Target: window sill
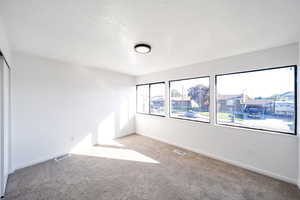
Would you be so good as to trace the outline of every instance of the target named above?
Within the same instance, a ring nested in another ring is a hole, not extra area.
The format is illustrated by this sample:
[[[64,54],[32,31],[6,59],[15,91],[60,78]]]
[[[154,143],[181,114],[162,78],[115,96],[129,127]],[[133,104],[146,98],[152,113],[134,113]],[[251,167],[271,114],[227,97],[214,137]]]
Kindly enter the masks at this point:
[[[169,118],[172,119],[176,119],[188,121],[197,122],[208,124],[212,124],[211,123],[210,121],[204,121],[189,119],[185,118],[173,117],[170,116]]]
[[[218,124],[216,123],[212,125],[215,125],[213,126],[219,127],[232,129],[236,129],[245,131],[249,131],[257,133],[269,134],[274,135],[283,136],[294,137],[296,136],[297,138],[297,134],[290,133],[277,131],[265,130],[263,129],[251,128],[239,126],[228,125],[224,124]]]
[[[138,114],[150,116],[164,117],[167,117],[164,115],[150,114],[148,113],[140,113],[136,112],[136,114]]]

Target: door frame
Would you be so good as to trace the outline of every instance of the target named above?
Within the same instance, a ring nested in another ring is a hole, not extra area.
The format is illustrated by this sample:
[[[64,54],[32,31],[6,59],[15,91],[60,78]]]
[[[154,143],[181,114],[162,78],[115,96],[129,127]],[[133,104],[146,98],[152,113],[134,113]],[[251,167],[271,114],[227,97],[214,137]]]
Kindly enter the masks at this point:
[[[2,62],[2,56],[0,56],[0,196],[3,197],[4,195],[4,183],[5,185],[4,176],[4,127],[3,120],[4,116],[3,107],[3,86],[4,62]]]
[[[0,198],[4,197],[5,191],[8,175],[11,171],[11,69],[6,60],[0,49]],[[4,95],[7,95],[7,99],[5,99]],[[7,90],[3,87],[6,86]]]

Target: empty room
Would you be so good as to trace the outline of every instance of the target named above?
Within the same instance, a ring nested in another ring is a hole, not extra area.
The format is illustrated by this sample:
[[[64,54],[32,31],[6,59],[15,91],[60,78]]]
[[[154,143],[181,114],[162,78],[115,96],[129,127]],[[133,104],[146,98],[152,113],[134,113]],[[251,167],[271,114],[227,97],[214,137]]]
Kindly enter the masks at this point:
[[[300,60],[300,0],[150,0],[0,0],[0,197],[5,200],[300,200],[300,151],[298,118],[299,110],[299,72],[298,67]]]

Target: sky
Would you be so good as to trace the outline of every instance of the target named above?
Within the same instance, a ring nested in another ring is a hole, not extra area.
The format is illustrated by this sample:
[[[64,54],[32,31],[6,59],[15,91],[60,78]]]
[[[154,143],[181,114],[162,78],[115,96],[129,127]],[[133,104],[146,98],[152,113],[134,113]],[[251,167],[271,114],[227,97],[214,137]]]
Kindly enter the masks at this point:
[[[205,86],[209,87],[209,77],[205,77],[203,78],[199,78],[191,79],[180,81],[172,81],[171,84],[171,89],[175,89],[179,92],[180,92],[181,94],[183,89],[184,95],[187,95],[188,91],[186,91],[190,88],[200,84]]]
[[[217,88],[218,94],[225,95],[232,95],[245,93],[247,95],[252,98],[257,97],[269,97],[275,94],[280,94],[291,91],[294,91],[294,67],[287,67],[285,68],[281,68],[269,70],[265,70],[243,73],[234,74],[228,75],[217,76]],[[209,80],[208,76],[203,78],[198,78],[179,81],[171,81],[171,89],[176,89],[179,93],[183,92],[186,97],[188,88],[201,84],[209,87]],[[152,84],[151,87],[151,96],[165,96],[165,84]],[[148,96],[148,86],[144,86],[144,89],[140,88],[139,89],[143,90],[138,93],[142,95],[142,92],[145,92],[144,95]]]
[[[151,95],[152,97],[157,96],[165,96],[165,84],[152,84],[151,87]]]
[[[294,68],[278,68],[280,69],[265,70],[246,73],[242,73],[229,75],[219,76],[217,78],[217,89],[219,94],[226,95],[240,94],[244,92],[244,93],[252,98],[257,97],[269,97],[275,94],[281,94],[290,91],[294,91]]]

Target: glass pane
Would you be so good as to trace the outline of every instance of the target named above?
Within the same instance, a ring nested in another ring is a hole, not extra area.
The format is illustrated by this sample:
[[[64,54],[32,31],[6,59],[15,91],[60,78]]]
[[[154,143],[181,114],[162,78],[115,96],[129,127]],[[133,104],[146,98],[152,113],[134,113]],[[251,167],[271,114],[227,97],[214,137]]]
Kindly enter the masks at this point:
[[[295,125],[295,90],[294,92],[295,71],[295,67],[285,67],[287,68],[282,68],[235,74],[227,75],[217,76],[217,123],[246,127],[284,132],[294,133]]]
[[[185,80],[173,81],[170,82],[170,113],[171,117],[201,121],[209,122],[209,76],[204,78],[198,78]]]
[[[137,86],[137,112],[142,113],[149,113],[149,85],[140,85],[142,86]]]
[[[150,96],[151,94],[150,101],[150,113],[152,114],[161,115],[165,115],[165,85],[164,83],[161,83],[157,84],[151,84],[150,87]]]

